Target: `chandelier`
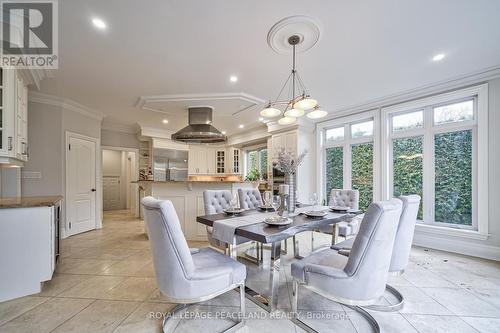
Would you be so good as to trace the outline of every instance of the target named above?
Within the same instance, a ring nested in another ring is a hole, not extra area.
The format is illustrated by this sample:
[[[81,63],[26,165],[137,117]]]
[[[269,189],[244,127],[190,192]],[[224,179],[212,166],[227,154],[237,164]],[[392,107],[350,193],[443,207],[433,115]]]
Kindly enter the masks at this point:
[[[328,113],[320,108],[317,101],[310,96],[296,69],[296,46],[301,42],[301,38],[297,35],[293,35],[288,38],[288,42],[292,47],[292,69],[290,74],[281,89],[277,97],[274,101],[270,101],[267,105],[260,113],[261,117],[272,118],[283,116],[277,121],[281,125],[287,125],[295,123],[298,118],[304,116],[308,112],[306,116],[311,119],[318,119],[326,116]],[[282,99],[283,94],[287,94],[287,99]]]

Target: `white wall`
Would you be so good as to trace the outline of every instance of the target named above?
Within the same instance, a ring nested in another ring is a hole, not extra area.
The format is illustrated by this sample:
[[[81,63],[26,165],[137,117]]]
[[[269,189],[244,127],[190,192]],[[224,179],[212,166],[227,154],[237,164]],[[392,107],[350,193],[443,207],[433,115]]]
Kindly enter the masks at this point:
[[[120,177],[122,172],[122,152],[113,150],[104,149],[102,152],[103,156],[102,163],[103,168],[102,170],[103,176],[113,176]]]
[[[117,147],[130,148],[138,149],[140,145],[139,141],[136,134],[120,132],[116,131],[102,129],[101,132],[101,146]]]
[[[28,138],[30,149],[29,159],[22,171],[41,172],[41,179],[21,179],[21,192],[23,196],[61,195],[65,198],[65,186],[66,132],[68,131],[95,138],[100,140],[101,128],[101,120],[85,115],[71,109],[65,109],[60,105],[34,102],[30,101],[28,107]],[[96,200],[96,207],[97,213],[96,218],[98,227],[102,225],[102,190],[99,182]],[[66,235],[65,205],[62,204],[62,222],[61,227],[62,237]],[[99,153],[96,170],[100,183],[101,165]],[[96,149],[100,153],[100,144]]]
[[[21,186],[23,196],[63,195],[64,191],[63,186],[63,153],[62,118],[62,109],[57,106],[30,102],[28,109],[28,125],[29,159],[22,170],[24,172],[40,172],[42,178],[36,179],[22,179]]]

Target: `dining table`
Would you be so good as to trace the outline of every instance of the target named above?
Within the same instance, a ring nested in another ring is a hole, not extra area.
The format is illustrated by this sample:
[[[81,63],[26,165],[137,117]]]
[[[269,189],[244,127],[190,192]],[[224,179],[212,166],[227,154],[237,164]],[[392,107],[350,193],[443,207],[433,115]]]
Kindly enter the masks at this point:
[[[322,217],[308,217],[303,212],[289,215],[292,223],[282,226],[274,226],[266,224],[263,220],[266,215],[266,210],[252,209],[254,210],[246,210],[236,215],[230,215],[223,213],[200,216],[197,217],[197,222],[213,228],[215,222],[221,220],[226,220],[243,216],[255,217],[257,223],[237,227],[235,230],[235,236],[241,236],[253,241],[270,245],[269,282],[270,295],[264,295],[247,286],[245,288],[246,297],[254,303],[269,312],[277,310],[278,302],[279,280],[280,263],[282,254],[281,243],[291,238],[293,239],[293,245],[294,257],[300,258],[298,243],[294,237],[298,234],[307,231],[313,231],[328,225],[332,226],[333,235],[337,234],[336,224],[344,221],[348,221],[361,212],[356,211],[338,212],[326,210],[327,214]],[[236,244],[229,244],[229,255],[236,260]]]

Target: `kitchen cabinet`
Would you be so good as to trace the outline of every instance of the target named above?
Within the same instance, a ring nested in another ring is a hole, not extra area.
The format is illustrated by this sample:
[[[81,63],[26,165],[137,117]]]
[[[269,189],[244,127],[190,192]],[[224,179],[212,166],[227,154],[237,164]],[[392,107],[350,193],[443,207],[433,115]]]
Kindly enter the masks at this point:
[[[215,171],[216,157],[216,152],[215,148],[208,147],[204,146],[190,146],[188,154],[188,175],[206,175],[215,174],[216,170]]]
[[[273,156],[272,159],[274,163],[277,161],[278,155],[282,150],[292,154],[295,158],[306,150],[309,152],[302,163],[299,167],[296,174],[296,189],[299,201],[303,202],[307,202],[310,194],[314,192],[315,176],[314,170],[315,166],[313,158],[311,155],[314,145],[314,136],[312,132],[298,129],[275,134],[271,138]]]
[[[0,302],[32,294],[41,292],[42,282],[50,280],[56,267],[56,263],[59,252],[60,197],[36,197],[30,198],[23,197],[12,199],[13,198],[0,199],[0,265],[2,269],[0,276]]]
[[[222,174],[226,173],[226,150],[224,149],[217,149],[215,150],[216,162],[216,173],[218,174]]]
[[[298,131],[292,131],[273,135],[272,140],[273,160],[277,160],[279,152],[283,150],[290,153],[294,156],[298,155]]]
[[[226,173],[235,174],[241,174],[241,150],[237,148],[233,147],[229,147],[227,150],[226,171]]]
[[[4,69],[0,68],[0,164],[9,164],[22,166],[28,159],[29,148],[28,143],[28,89],[24,81],[15,69]]]

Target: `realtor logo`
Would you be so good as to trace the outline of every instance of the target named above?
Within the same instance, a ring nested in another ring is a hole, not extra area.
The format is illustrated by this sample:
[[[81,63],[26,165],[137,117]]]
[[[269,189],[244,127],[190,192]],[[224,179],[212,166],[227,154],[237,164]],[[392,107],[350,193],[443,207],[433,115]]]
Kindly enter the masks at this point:
[[[5,67],[56,69],[58,64],[57,57],[57,31],[57,0],[44,0],[18,1],[5,0],[0,1],[2,25],[2,45],[0,66]]]

